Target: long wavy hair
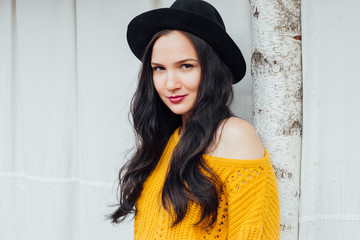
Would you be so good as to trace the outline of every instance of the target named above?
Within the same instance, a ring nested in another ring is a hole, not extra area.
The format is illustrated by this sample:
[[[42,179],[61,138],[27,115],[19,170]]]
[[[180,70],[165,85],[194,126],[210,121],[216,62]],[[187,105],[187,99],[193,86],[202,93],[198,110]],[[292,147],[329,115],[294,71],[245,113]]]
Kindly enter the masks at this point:
[[[229,69],[218,56],[209,44],[192,34],[186,32],[182,32],[187,36],[194,46],[201,66],[201,79],[197,99],[194,106],[192,115],[186,120],[186,127],[182,132],[182,137],[175,148],[171,158],[169,170],[165,180],[162,192],[162,202],[165,209],[175,214],[174,225],[180,222],[186,215],[190,202],[195,202],[201,206],[201,217],[196,224],[205,223],[209,227],[216,221],[219,202],[219,196],[222,189],[222,185],[217,176],[206,163],[202,156],[210,147],[220,123],[233,115],[229,107],[233,99],[232,80],[233,76]],[[153,45],[158,38],[173,30],[163,30],[154,35],[146,49],[142,61],[143,63],[139,75],[139,83],[131,103],[131,114],[136,137],[136,144],[135,153],[119,171],[119,202],[117,210],[109,216],[113,223],[120,223],[131,213],[136,213],[136,202],[142,191],[144,182],[156,166],[170,137],[176,129],[182,125],[181,115],[176,115],[163,103],[155,89],[152,76],[151,59]]]

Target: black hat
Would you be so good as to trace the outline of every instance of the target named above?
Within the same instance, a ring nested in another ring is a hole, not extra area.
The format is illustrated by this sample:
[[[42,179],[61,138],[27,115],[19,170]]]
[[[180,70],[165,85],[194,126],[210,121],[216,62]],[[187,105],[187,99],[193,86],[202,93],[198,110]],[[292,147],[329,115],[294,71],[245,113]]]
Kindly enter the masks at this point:
[[[234,76],[233,83],[237,83],[244,77],[246,70],[246,64],[243,56],[236,44],[226,32],[225,26],[221,17],[217,10],[210,4],[204,1],[198,0],[177,0],[168,8],[162,8],[149,11],[141,14],[137,16],[129,23],[127,33],[127,40],[130,48],[137,58],[141,60],[146,47],[155,33],[165,29],[170,29],[179,30],[191,33],[206,41],[217,53],[224,62],[229,68]]]

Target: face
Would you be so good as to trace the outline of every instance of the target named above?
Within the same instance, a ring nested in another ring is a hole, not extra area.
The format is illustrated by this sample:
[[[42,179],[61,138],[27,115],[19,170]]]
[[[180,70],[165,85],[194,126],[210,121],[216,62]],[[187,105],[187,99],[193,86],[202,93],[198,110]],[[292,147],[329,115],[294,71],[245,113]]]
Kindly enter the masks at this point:
[[[154,44],[151,59],[151,66],[153,70],[153,80],[155,88],[165,105],[174,113],[182,116],[183,120],[187,118],[191,115],[197,98],[201,75],[201,69],[198,57],[195,49],[191,41],[184,34],[179,31],[172,31],[158,38]]]

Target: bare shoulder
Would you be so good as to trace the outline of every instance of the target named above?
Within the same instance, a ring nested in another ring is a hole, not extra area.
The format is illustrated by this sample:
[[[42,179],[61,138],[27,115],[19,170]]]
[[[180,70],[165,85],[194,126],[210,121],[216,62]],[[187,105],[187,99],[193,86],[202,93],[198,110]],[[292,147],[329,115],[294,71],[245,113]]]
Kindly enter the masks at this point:
[[[218,157],[236,159],[256,159],[264,157],[264,148],[254,127],[248,122],[240,118],[235,117],[231,117],[222,123],[217,131],[216,136],[215,143],[209,153],[210,155]]]

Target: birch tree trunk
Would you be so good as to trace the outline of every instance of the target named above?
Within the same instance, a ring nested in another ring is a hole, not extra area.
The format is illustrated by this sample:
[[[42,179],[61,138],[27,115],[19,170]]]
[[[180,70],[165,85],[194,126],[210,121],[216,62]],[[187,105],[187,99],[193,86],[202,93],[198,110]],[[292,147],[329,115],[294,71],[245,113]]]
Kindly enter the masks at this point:
[[[265,147],[269,151],[278,181],[280,200],[281,228],[281,239],[293,240],[298,238],[298,223],[300,172],[302,125],[302,78],[301,55],[301,17],[300,0],[250,0],[252,15],[252,34],[253,44],[251,64],[254,83],[253,90],[253,123],[259,134]]]

